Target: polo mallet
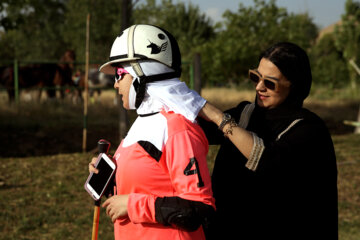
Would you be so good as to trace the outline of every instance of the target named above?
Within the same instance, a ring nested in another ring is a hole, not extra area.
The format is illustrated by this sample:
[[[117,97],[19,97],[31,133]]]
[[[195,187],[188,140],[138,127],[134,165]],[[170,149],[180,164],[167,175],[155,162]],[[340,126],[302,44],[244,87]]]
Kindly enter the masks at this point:
[[[94,215],[93,219],[92,236],[92,240],[97,240],[98,236],[98,229],[99,223],[100,211],[101,197],[99,200],[95,201],[94,205]],[[110,148],[111,144],[106,140],[102,139],[98,141],[98,149],[99,153],[105,153],[107,154]]]

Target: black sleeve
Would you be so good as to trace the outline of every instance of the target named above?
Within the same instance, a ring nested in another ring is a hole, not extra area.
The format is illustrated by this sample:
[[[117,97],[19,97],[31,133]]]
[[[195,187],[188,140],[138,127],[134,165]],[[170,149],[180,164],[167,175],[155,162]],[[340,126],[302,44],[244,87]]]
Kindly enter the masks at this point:
[[[156,221],[166,226],[174,225],[176,227],[186,231],[195,231],[202,225],[205,227],[210,224],[214,216],[215,211],[213,207],[208,205],[201,202],[186,200],[179,197],[163,197],[165,198],[158,197],[155,202],[155,215]]]

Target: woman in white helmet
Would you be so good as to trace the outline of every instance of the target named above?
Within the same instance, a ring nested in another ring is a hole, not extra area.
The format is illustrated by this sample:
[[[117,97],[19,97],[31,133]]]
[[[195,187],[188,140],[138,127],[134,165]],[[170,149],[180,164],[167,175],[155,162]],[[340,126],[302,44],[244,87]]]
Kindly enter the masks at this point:
[[[115,239],[205,239],[204,229],[213,215],[215,206],[212,194],[210,175],[207,166],[206,157],[208,150],[208,142],[202,130],[194,119],[206,102],[196,93],[188,89],[186,85],[179,80],[181,73],[181,58],[179,48],[176,41],[170,33],[157,27],[148,25],[135,25],[123,31],[115,40],[112,47],[109,62],[100,67],[100,71],[109,74],[115,74],[115,82],[114,86],[122,96],[123,104],[126,109],[136,109],[138,116],[113,156],[117,165],[115,194],[104,202],[107,214],[114,223]],[[94,167],[95,158],[88,169],[93,172],[98,172]]]

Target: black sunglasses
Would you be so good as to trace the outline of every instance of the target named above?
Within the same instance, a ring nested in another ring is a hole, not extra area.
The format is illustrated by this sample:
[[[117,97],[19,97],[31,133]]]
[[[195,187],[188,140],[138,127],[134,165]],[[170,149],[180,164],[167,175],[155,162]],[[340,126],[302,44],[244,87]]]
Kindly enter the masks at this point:
[[[275,80],[267,77],[263,77],[255,70],[249,70],[249,79],[255,83],[257,84],[258,83],[262,80],[264,82],[264,86],[268,89],[273,91],[277,91],[278,89],[278,85],[279,85],[278,81]]]

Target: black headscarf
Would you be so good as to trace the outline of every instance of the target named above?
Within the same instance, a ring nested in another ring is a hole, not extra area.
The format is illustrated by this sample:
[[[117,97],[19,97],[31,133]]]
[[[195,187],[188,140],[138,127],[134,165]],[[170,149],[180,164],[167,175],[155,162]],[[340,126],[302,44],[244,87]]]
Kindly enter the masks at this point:
[[[282,105],[286,105],[294,107],[302,107],[303,103],[305,99],[309,94],[312,82],[312,77],[310,64],[309,59],[305,51],[301,48],[295,44],[287,42],[281,42],[273,45],[263,52],[260,56],[259,61],[263,58],[267,59],[277,66],[280,71],[291,83],[291,87],[289,95],[285,101]]]
[[[249,130],[253,130],[266,141],[267,139],[273,139],[282,131],[291,124],[294,120],[307,117],[308,111],[302,108],[303,102],[309,94],[311,88],[312,78],[310,65],[308,57],[305,51],[295,44],[287,42],[280,42],[268,48],[260,55],[259,60],[263,58],[270,60],[291,83],[290,92],[285,101],[277,107],[271,109],[260,107],[255,98],[255,109],[252,116],[252,125]]]

